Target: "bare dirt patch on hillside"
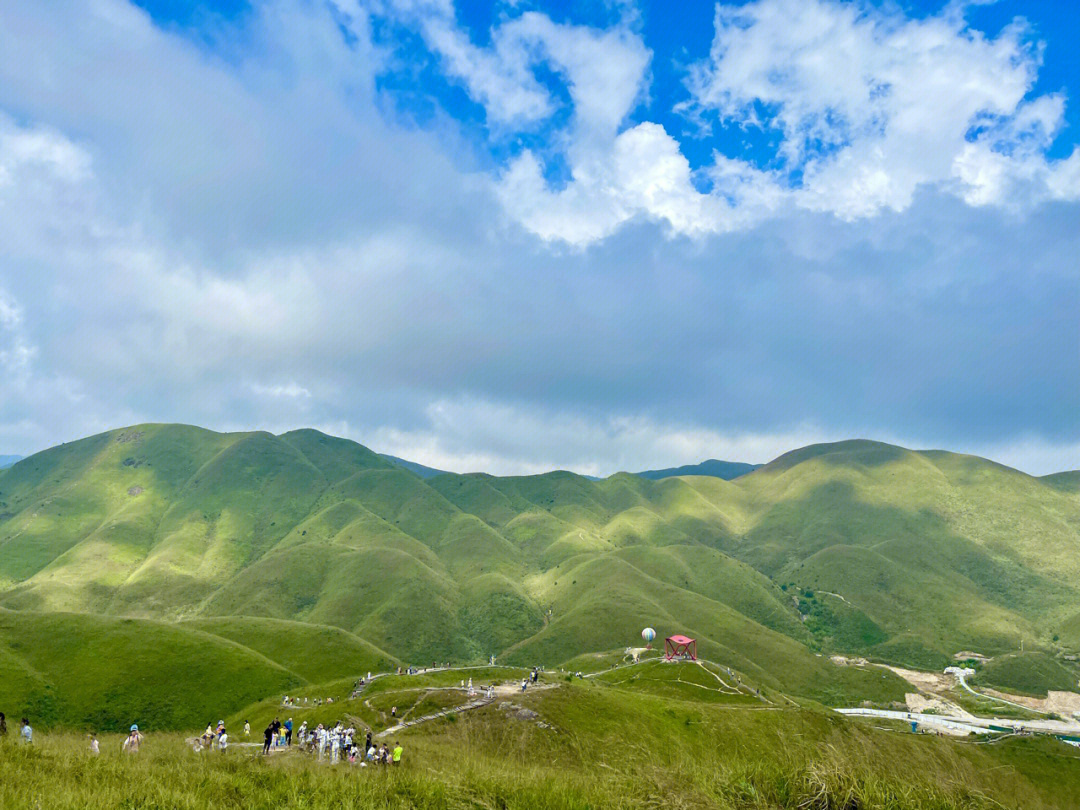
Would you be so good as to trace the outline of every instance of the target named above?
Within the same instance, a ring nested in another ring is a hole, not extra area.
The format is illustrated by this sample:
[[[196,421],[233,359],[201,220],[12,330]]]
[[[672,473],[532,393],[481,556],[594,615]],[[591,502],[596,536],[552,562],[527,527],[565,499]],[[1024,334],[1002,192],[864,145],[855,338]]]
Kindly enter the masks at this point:
[[[1080,712],[1080,693],[1061,691],[1050,691],[1046,698],[1041,698],[1007,693],[984,687],[980,690],[989,696],[1009,701],[1042,713],[1055,713],[1065,717],[1070,717]]]

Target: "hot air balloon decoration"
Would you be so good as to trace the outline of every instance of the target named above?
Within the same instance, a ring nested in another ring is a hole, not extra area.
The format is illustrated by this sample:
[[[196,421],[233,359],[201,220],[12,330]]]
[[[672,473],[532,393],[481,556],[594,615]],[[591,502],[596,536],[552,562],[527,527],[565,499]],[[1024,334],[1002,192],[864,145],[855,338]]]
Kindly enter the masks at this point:
[[[647,627],[642,630],[641,635],[646,644],[646,649],[651,649],[651,643],[656,637],[656,633],[654,629],[650,627]]]

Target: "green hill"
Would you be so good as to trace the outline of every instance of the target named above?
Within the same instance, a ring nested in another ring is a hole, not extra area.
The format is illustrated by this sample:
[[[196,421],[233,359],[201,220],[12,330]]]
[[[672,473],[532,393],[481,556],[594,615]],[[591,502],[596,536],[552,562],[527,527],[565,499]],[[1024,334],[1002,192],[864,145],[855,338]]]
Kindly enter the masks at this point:
[[[937,451],[919,452],[865,440],[804,447],[731,481],[705,475],[652,480],[624,473],[597,482],[565,471],[522,477],[444,474],[425,479],[353,442],[312,431],[222,434],[180,425],[141,425],[48,449],[0,473],[0,605],[15,610],[171,620],[251,646],[302,680],[328,672],[354,674],[380,659],[422,664],[436,660],[481,661],[493,653],[520,664],[561,662],[583,654],[637,644],[642,626],[695,635],[705,653],[771,687],[820,700],[846,700],[872,680],[858,669],[834,667],[821,652],[858,653],[901,664],[940,667],[962,648],[992,655],[1016,650],[1023,639],[1043,650],[1077,650],[1076,607],[1080,602],[1080,502],[1066,477],[1035,478],[983,459]],[[319,647],[333,652],[309,662],[294,651]],[[4,664],[27,684],[35,671]],[[239,619],[273,620],[254,628]]]
[[[1080,678],[1080,668],[1040,652],[1012,653],[996,658],[981,667],[973,680],[975,684],[1033,696],[1045,697],[1049,690],[1077,691]]]
[[[1047,484],[1063,491],[1074,493],[1080,493],[1080,470],[1075,470],[1043,476],[1040,480]]]
[[[122,619],[62,613],[43,614],[0,610],[0,701],[9,717],[32,716],[38,726],[64,725],[119,732],[135,721],[147,729],[184,729],[200,727],[270,693],[282,693],[305,682],[299,676],[248,647],[183,625],[138,619]]]
[[[308,684],[343,678],[353,679],[364,671],[385,671],[398,663],[395,659],[355,636],[336,628],[259,618],[202,619],[179,623],[61,613],[16,612],[0,609],[0,704],[9,716],[33,715],[38,726],[66,725],[116,731],[136,722],[148,729],[193,729],[226,716],[255,701],[301,689]]]

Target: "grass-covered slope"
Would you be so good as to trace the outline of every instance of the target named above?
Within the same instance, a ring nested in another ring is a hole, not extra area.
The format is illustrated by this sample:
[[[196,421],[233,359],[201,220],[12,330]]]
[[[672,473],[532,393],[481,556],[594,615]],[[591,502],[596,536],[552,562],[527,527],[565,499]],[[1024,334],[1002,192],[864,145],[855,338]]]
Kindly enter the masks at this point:
[[[31,715],[38,726],[60,725],[118,731],[135,722],[149,729],[188,729],[213,721],[267,694],[284,692],[304,682],[299,676],[252,649],[187,626],[142,619],[120,619],[61,613],[43,614],[0,610],[0,702],[9,718]]]
[[[0,708],[11,717],[32,716],[37,726],[61,725],[119,731],[134,721],[149,729],[192,729],[213,722],[269,695],[280,701],[282,694],[298,691],[308,684],[347,678],[350,685],[361,672],[390,670],[398,661],[365,641],[337,628],[263,618],[198,619],[179,623],[61,613],[37,613],[0,610]]]
[[[182,625],[232,641],[258,653],[311,683],[316,683],[343,678],[354,678],[362,673],[387,671],[398,663],[395,659],[368,642],[338,628],[281,620],[235,617],[212,619],[197,619],[186,622]]]
[[[1080,691],[1080,668],[1070,662],[1060,661],[1042,652],[1026,652],[1000,656],[981,666],[973,680],[975,684],[1038,697],[1045,697],[1050,690],[1065,691]]]
[[[818,672],[813,665],[791,665],[831,650],[863,653],[904,664],[940,666],[961,648],[996,654],[1028,644],[1076,648],[1075,618],[1080,600],[1080,502],[1066,478],[1037,479],[979,458],[857,441],[803,448],[730,482],[706,475],[651,480],[625,473],[597,482],[566,472],[520,477],[444,474],[424,479],[355,443],[305,429],[278,436],[263,433],[221,434],[185,426],[144,424],[46,450],[0,473],[0,604],[14,609],[178,619],[256,617],[334,626],[407,663],[483,659],[492,653],[549,662],[635,643],[642,626],[695,634],[710,653],[750,669]]]
[[[513,698],[514,710],[491,706],[411,728],[396,737],[405,748],[401,766],[385,769],[333,766],[290,752],[264,757],[236,745],[227,753],[193,753],[176,735],[149,734],[138,757],[119,754],[120,735],[104,737],[99,758],[85,755],[85,737],[41,735],[34,746],[12,746],[4,755],[4,779],[0,780],[0,807],[53,809],[238,806],[260,808],[461,808],[494,807],[522,810],[557,808],[707,807],[728,810],[764,810],[886,808],[893,810],[1058,810],[1074,807],[1080,786],[1080,760],[1071,749],[1054,740],[1016,738],[991,745],[906,733],[813,710],[761,708],[715,697],[715,693],[692,686],[695,672],[682,670],[677,680],[623,683],[575,682]],[[312,722],[332,722],[342,715],[325,714],[324,707],[311,711]],[[256,730],[273,713],[252,715]]]

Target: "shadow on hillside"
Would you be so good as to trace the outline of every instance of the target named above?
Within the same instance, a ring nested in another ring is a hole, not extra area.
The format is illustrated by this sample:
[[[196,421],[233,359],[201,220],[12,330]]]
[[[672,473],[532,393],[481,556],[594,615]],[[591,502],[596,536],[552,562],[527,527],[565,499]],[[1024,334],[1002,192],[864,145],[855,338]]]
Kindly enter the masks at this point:
[[[815,488],[804,498],[774,505],[736,546],[726,550],[783,583],[790,579],[805,589],[815,585],[847,595],[874,622],[895,635],[910,630],[933,635],[932,646],[950,654],[966,644],[980,645],[989,650],[1006,650],[1018,645],[1025,620],[1036,624],[1065,604],[1076,603],[1077,591],[1025,568],[1017,553],[989,549],[957,533],[941,514],[929,509],[910,510],[866,503],[849,482],[833,481]],[[992,629],[981,620],[991,618],[998,623]]]

